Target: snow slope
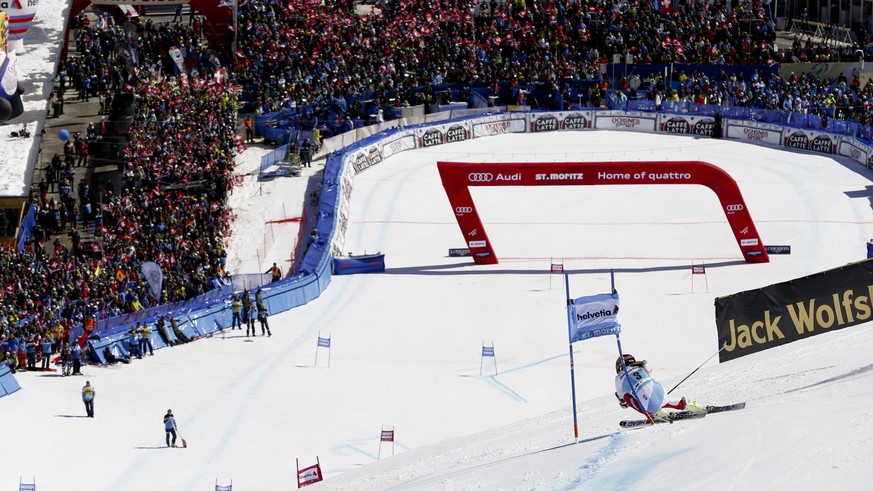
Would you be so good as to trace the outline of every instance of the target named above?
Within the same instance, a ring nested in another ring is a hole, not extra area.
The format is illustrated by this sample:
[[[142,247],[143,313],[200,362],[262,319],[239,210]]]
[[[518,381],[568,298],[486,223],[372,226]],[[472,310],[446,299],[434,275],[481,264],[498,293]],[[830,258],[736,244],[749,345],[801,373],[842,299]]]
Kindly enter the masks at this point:
[[[869,353],[873,339],[868,324],[829,333],[719,365],[713,360],[676,390],[688,398],[712,404],[749,401],[746,410],[651,428],[619,432],[618,421],[635,415],[618,407],[612,394],[616,346],[614,338],[599,338],[574,344],[580,442],[574,442],[564,289],[561,277],[547,274],[551,262],[564,262],[572,297],[607,292],[612,268],[621,300],[622,344],[626,351],[648,360],[656,375],[670,389],[717,350],[713,298],[798,277],[863,259],[872,221],[869,171],[839,159],[716,140],[606,132],[493,137],[400,154],[364,172],[356,178],[346,251],[386,253],[385,274],[335,277],[324,295],[307,305],[270,318],[273,335],[249,342],[237,331],[166,350],[126,366],[87,368],[87,377],[65,378],[37,372],[17,375],[23,390],[0,400],[0,412],[8,423],[0,447],[0,490],[14,489],[20,477],[35,477],[40,490],[194,490],[233,480],[234,490],[294,489],[296,458],[305,467],[319,459],[327,479],[311,489],[563,489],[837,489],[862,486],[873,463],[873,401]],[[435,161],[451,161],[704,160],[726,169],[738,182],[765,243],[792,245],[792,253],[755,266],[744,263],[714,194],[701,186],[629,186],[474,189],[474,196],[501,263],[475,267],[469,259],[447,257],[447,250],[464,244],[441,185]],[[260,195],[248,179],[233,197],[248,200],[235,223],[234,237],[263,236],[265,210],[274,210],[282,187]],[[160,417],[172,407],[189,449],[165,449]],[[86,378],[97,388],[96,418],[85,418],[79,394]],[[233,259],[245,271],[256,272],[257,257],[250,247],[235,246]],[[378,445],[382,425],[394,426],[397,446]],[[487,359],[480,370],[482,342],[495,346],[497,367]],[[689,274],[692,261],[706,261],[707,279]],[[315,351],[318,334],[332,337],[332,349]],[[241,158],[255,160],[258,152],[249,149]]]

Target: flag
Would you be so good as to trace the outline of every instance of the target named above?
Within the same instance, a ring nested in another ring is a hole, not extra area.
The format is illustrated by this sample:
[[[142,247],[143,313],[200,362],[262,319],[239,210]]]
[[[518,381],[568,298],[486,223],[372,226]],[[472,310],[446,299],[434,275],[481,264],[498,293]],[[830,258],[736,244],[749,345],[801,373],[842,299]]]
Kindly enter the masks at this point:
[[[177,46],[173,46],[169,48],[168,52],[175,66],[176,73],[180,73],[184,74],[186,71],[184,64],[183,56],[181,51]]]
[[[569,310],[571,331],[571,342],[579,341],[608,334],[619,334],[621,325],[617,322],[617,315],[619,308],[619,297],[617,293],[581,297],[571,301],[571,306]]]
[[[141,265],[141,270],[147,281],[152,291],[154,298],[159,299],[162,288],[163,274],[160,266],[153,262],[146,262]]]
[[[215,71],[215,72],[213,77],[216,83],[222,84],[227,82],[227,70],[224,68],[220,68]]]
[[[317,482],[322,481],[323,477],[322,478],[321,472],[320,465],[317,464],[303,469],[298,470],[298,488],[306,486]]]

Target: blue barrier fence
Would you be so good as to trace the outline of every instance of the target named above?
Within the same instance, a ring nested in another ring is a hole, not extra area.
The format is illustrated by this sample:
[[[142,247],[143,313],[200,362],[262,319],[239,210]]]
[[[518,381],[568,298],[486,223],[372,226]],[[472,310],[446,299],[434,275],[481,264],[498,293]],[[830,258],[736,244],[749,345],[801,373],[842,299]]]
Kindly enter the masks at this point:
[[[163,316],[174,317],[181,332],[190,339],[207,336],[230,326],[232,318],[230,302],[233,288],[229,285],[225,285],[181,304],[160,306],[133,314],[101,320],[88,342],[92,358],[99,363],[107,363],[107,352],[119,359],[129,358],[134,340],[130,332],[137,322],[153,323]],[[262,286],[262,296],[268,312],[275,314],[303,305],[318,297],[329,285],[332,274],[332,265],[329,244],[334,231],[334,217],[337,209],[339,183],[337,179],[343,161],[340,154],[332,154],[327,160],[317,222],[319,237],[305,252],[299,274]],[[149,339],[156,350],[166,346],[162,335],[154,329]],[[83,328],[79,325],[73,329],[73,336],[81,335]],[[175,333],[168,328],[169,342],[175,342]]]
[[[19,390],[20,386],[12,373],[10,368],[5,364],[0,364],[0,398]]]
[[[620,100],[610,96],[611,108],[634,111],[653,112],[666,112],[712,116],[719,112],[727,118],[769,123],[800,129],[813,129],[848,136],[853,136],[865,142],[873,142],[873,128],[859,123],[813,114],[775,110],[770,110],[748,107],[713,105],[709,104],[697,104],[690,102],[662,102],[660,111],[656,108],[654,100]],[[825,108],[828,113],[833,113],[834,108]]]
[[[279,147],[266,154],[261,157],[260,166],[260,171],[263,172],[277,162],[283,161],[286,157],[287,151],[290,146],[286,144]]]

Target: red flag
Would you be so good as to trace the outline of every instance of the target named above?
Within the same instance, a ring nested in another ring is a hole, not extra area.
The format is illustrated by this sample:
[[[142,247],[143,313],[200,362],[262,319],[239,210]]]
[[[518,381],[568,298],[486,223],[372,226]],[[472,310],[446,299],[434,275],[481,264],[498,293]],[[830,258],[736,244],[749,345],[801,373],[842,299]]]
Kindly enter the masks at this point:
[[[319,464],[318,464],[298,470],[298,488],[306,486],[322,481],[323,478]]]

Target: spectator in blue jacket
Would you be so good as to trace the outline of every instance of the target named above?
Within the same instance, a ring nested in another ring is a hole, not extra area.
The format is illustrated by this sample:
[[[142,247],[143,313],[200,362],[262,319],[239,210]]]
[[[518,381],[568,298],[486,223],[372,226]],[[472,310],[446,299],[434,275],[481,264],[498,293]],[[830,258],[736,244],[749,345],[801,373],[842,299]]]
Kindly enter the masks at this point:
[[[30,338],[26,343],[25,347],[27,359],[27,370],[36,370],[36,361],[37,343],[35,338]]]
[[[13,336],[7,341],[7,351],[17,357],[20,347],[20,341],[17,337]]]
[[[40,343],[42,354],[42,370],[45,371],[49,370],[50,366],[53,343],[53,341],[50,336],[45,336]]]

